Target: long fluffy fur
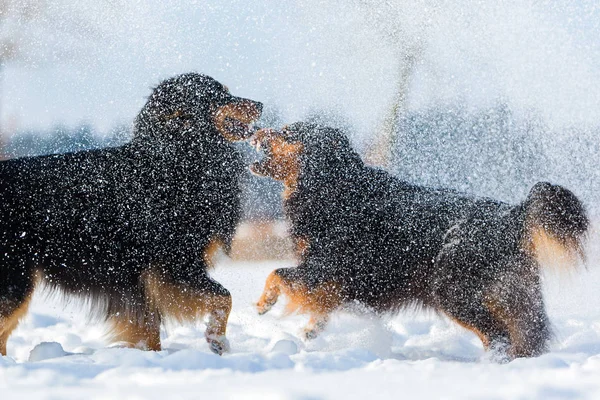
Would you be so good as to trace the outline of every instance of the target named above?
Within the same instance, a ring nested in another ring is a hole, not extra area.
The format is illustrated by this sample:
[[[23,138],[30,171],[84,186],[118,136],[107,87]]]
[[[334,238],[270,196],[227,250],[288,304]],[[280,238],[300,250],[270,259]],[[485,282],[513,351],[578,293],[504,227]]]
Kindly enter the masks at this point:
[[[124,146],[72,153],[15,159],[0,162],[0,337],[10,334],[3,327],[2,318],[9,319],[14,311],[32,293],[37,278],[50,288],[88,300],[96,313],[106,318],[116,317],[135,326],[153,325],[153,331],[163,317],[152,304],[147,282],[149,274],[179,287],[229,297],[229,292],[206,275],[205,251],[211,242],[220,241],[228,248],[240,215],[240,194],[239,181],[243,167],[240,154],[215,126],[213,115],[218,108],[234,104],[244,105],[258,117],[261,104],[232,96],[222,84],[204,75],[189,73],[166,80],[156,87],[136,119],[133,140]]]
[[[265,313],[276,300],[276,294],[302,291],[309,294],[300,299],[299,309],[323,316],[337,306],[360,303],[378,312],[394,311],[412,305],[434,309],[478,334],[487,347],[507,347],[509,356],[532,356],[545,351],[550,331],[543,304],[539,277],[541,246],[540,234],[553,241],[552,251],[580,255],[588,221],[582,203],[567,189],[547,183],[536,184],[524,203],[514,205],[444,189],[434,189],[407,183],[382,170],[366,166],[340,130],[297,122],[280,133],[288,143],[301,143],[303,150],[299,155],[300,167],[294,189],[284,201],[285,213],[291,223],[292,236],[308,245],[297,268],[275,270],[272,282],[282,281],[277,290],[271,290],[276,284],[267,284],[258,310]],[[332,306],[311,308],[310,293],[319,289],[325,283],[338,287],[339,291],[331,294],[341,299]]]

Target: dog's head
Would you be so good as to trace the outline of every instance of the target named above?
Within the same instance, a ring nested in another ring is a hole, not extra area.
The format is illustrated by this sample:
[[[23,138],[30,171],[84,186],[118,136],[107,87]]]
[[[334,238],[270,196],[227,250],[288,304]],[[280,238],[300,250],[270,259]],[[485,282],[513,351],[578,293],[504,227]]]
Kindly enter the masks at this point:
[[[140,135],[163,139],[178,139],[172,137],[174,132],[186,132],[199,129],[213,132],[217,131],[226,139],[230,141],[244,140],[250,137],[253,132],[250,126],[262,113],[262,103],[232,95],[227,87],[207,75],[195,73],[187,73],[173,77],[162,82],[154,89],[136,122],[137,128],[136,136]]]
[[[361,162],[359,156],[351,147],[349,140],[341,130],[323,126],[299,122],[284,127],[280,130],[270,129],[262,129],[255,133],[251,140],[251,144],[259,151],[264,152],[264,157],[259,161],[253,163],[250,168],[254,174],[272,178],[288,184],[297,180],[300,174],[310,171],[319,171],[324,174],[344,172],[349,166],[354,166]]]

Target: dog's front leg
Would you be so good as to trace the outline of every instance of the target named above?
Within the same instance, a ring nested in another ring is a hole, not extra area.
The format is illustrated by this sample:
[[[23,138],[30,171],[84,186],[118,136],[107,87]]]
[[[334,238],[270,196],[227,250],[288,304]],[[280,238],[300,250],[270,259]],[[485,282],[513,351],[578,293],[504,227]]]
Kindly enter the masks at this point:
[[[263,292],[258,301],[256,305],[257,311],[260,316],[268,312],[276,303],[282,291],[284,283],[281,276],[281,269],[271,272],[267,278]]]
[[[229,291],[216,281],[210,279],[211,284],[205,298],[207,306],[207,310],[209,315],[205,336],[210,348],[212,352],[221,355],[225,352],[230,351],[230,344],[226,337],[226,331],[228,319],[232,306],[232,300]]]
[[[310,340],[314,339],[325,330],[326,327],[329,320],[329,314],[312,314],[308,322],[303,331],[303,338],[306,340]]]

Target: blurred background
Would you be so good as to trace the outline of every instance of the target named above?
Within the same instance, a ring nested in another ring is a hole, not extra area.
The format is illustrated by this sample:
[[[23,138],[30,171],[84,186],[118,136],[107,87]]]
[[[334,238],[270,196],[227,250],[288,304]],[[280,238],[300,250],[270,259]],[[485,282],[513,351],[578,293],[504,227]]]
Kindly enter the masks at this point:
[[[202,1],[116,0],[0,0],[0,132],[3,158],[118,145],[129,140],[131,124],[153,86],[171,75],[189,71],[205,72],[227,85],[234,94],[263,101],[266,106],[262,125],[277,126],[298,120],[310,120],[344,128],[367,162],[384,167],[408,181],[434,186],[447,186],[512,202],[521,201],[534,183],[542,179],[566,185],[583,198],[595,220],[600,214],[600,7],[595,0],[509,0],[505,1],[379,0]],[[279,184],[247,175],[244,180],[244,223],[240,227],[233,255],[236,259],[288,258],[292,255],[281,213]],[[255,156],[249,147],[241,145],[249,161]]]

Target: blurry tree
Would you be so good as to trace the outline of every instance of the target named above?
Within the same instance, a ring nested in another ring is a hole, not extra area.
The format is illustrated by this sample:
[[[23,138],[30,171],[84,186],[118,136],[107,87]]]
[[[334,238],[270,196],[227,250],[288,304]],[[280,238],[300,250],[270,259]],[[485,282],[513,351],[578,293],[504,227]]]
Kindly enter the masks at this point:
[[[398,130],[398,118],[403,115],[406,110],[406,105],[411,79],[415,72],[417,66],[422,58],[424,43],[424,36],[418,32],[425,26],[413,27],[403,26],[406,19],[402,16],[405,7],[412,7],[410,3],[403,0],[390,1],[386,0],[356,0],[367,21],[379,31],[382,37],[397,53],[397,64],[398,70],[395,94],[383,119],[380,129],[376,131],[366,155],[366,161],[371,164],[388,167],[391,160],[392,145],[396,142],[396,134]]]
[[[24,32],[19,32],[12,29],[16,22],[28,23],[34,20],[40,16],[43,5],[43,0],[0,0],[0,68],[7,62],[23,56],[23,48],[22,44]]]
[[[46,63],[69,60],[81,56],[81,52],[92,50],[91,44],[103,42],[109,33],[109,27],[105,25],[103,11],[118,12],[122,0],[104,0],[94,1],[80,0],[76,2],[64,0],[0,0],[0,65],[4,65],[9,62],[19,62],[26,66],[38,67]]]
[[[420,52],[419,48],[414,48],[407,52],[401,59],[398,66],[397,88],[394,97],[382,122],[381,127],[376,133],[376,135],[366,156],[366,160],[369,164],[378,165],[384,167],[389,167],[391,162],[393,145],[397,141],[396,139],[399,128],[399,119],[406,111],[406,105],[409,89],[410,80],[416,68],[417,63],[420,57]]]
[[[555,168],[549,164],[547,147],[542,139],[552,134],[546,126],[534,115],[515,116],[505,101],[500,100],[493,106],[472,111],[457,99],[441,108],[437,106],[416,111],[409,111],[407,105],[411,83],[418,68],[425,68],[434,72],[437,67],[426,58],[430,38],[435,35],[437,23],[447,17],[448,2],[436,0],[355,0],[366,20],[396,52],[398,70],[395,93],[380,127],[372,136],[371,148],[366,152],[366,159],[369,163],[385,167],[398,173],[405,179],[421,184],[453,187],[461,190],[499,197],[508,200],[520,199],[525,191],[537,180],[548,179]]]
[[[35,130],[21,131],[16,133],[10,137],[6,144],[5,152],[8,157],[17,157],[64,153],[97,148],[110,147],[124,144],[130,140],[131,130],[131,125],[117,125],[106,134],[101,137],[94,128],[89,123],[83,123],[73,128],[62,125],[57,125],[48,130]]]
[[[548,178],[552,167],[548,162],[547,152],[540,138],[548,135],[547,128],[532,116],[516,117],[506,104],[499,103],[494,106],[473,111],[461,105],[441,109],[436,107],[429,109],[405,113],[399,120],[396,141],[393,146],[393,170],[405,179],[417,183],[437,187],[449,187],[468,192],[514,201],[520,200],[534,183]]]
[[[101,147],[110,147],[119,146],[129,142],[132,138],[132,124],[121,124],[114,127],[109,131],[107,135],[100,139],[102,144]]]
[[[1,117],[2,81],[4,65],[8,62],[18,58],[22,53],[20,39],[22,32],[14,32],[10,26],[13,20],[32,21],[39,13],[39,6],[42,1],[24,0],[0,0],[0,115]],[[4,148],[4,132],[0,123],[0,147]]]

